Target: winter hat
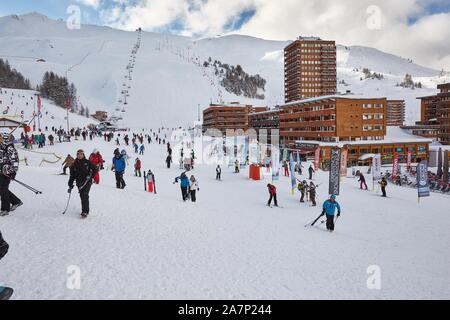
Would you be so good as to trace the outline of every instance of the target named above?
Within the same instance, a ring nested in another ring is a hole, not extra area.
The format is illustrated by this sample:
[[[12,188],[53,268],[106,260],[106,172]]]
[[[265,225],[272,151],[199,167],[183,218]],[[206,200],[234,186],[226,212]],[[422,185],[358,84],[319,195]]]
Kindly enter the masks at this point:
[[[336,195],[332,194],[330,197],[330,199],[336,200]]]

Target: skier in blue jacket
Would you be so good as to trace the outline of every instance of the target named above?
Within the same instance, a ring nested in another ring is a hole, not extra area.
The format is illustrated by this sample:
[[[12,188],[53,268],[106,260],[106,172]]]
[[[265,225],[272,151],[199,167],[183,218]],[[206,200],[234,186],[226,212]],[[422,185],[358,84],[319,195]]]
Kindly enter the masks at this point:
[[[331,195],[330,198],[323,203],[323,208],[322,215],[325,214],[327,219],[326,224],[327,230],[331,231],[330,232],[334,231],[334,219],[336,208],[338,211],[337,217],[340,217],[341,209],[339,204],[336,200],[336,195]]]
[[[183,172],[180,176],[175,178],[175,180],[174,184],[179,182],[180,180],[180,184],[182,196],[183,201],[185,201],[187,200],[189,195],[190,182],[185,172]]]
[[[126,168],[126,164],[125,160],[124,155],[120,154],[119,150],[117,148],[114,152],[114,156],[112,160],[113,164],[112,169],[110,170],[115,170],[116,186],[119,189],[124,189],[126,185],[123,176]]]

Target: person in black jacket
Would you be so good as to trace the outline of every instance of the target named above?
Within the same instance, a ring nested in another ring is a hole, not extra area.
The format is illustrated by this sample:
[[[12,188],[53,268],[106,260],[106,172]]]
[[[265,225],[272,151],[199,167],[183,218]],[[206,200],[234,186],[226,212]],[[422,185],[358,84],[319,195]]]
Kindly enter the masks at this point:
[[[68,192],[71,193],[75,180],[77,186],[79,190],[81,201],[82,206],[82,210],[81,217],[86,218],[89,214],[89,195],[90,189],[92,185],[92,180],[97,172],[97,167],[90,162],[85,156],[84,151],[80,149],[77,152],[77,157],[73,164],[70,168],[70,178],[68,184],[69,188]]]
[[[0,286],[0,300],[7,300],[11,297],[13,293],[13,289],[6,287],[4,287]],[[1,232],[0,233],[0,260],[7,254],[9,247],[8,243],[3,239]]]
[[[1,207],[0,216],[5,216],[16,209],[23,204],[21,200],[9,190],[9,186],[12,179],[14,180],[19,167],[19,157],[13,143],[14,139],[9,133],[2,133],[0,136],[0,187]]]

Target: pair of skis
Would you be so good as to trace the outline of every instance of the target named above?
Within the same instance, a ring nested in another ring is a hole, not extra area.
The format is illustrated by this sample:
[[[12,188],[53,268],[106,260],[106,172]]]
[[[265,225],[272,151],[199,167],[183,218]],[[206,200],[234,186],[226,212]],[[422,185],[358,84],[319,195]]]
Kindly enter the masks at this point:
[[[148,182],[147,179],[147,173],[148,172],[144,171],[144,190],[147,191]],[[157,194],[156,189],[156,185],[154,177],[153,180],[153,193],[156,194]]]

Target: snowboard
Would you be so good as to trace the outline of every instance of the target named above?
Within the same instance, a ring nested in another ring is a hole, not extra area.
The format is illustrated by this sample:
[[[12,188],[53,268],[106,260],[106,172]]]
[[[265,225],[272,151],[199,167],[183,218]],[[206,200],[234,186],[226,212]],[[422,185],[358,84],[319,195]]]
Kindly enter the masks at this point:
[[[5,300],[9,300],[13,294],[14,290],[12,288],[6,287],[0,287],[0,301]]]

